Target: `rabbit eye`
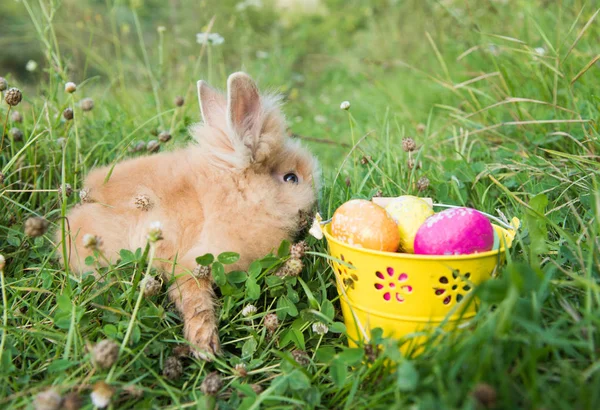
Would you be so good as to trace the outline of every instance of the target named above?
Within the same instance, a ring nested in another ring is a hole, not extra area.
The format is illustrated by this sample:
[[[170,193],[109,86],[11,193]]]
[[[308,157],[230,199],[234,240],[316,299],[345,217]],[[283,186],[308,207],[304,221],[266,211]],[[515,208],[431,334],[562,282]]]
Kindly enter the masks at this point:
[[[285,182],[297,184],[299,181],[298,176],[294,173],[288,173],[283,176],[283,181]]]

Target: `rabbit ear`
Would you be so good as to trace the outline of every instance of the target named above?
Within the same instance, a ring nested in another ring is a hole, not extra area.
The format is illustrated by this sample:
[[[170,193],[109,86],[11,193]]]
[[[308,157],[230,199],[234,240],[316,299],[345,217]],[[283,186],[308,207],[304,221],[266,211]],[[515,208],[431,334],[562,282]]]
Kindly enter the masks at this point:
[[[228,81],[227,116],[227,121],[228,125],[247,146],[253,146],[255,143],[254,139],[259,137],[260,129],[261,103],[258,89],[254,81],[246,74],[242,72],[238,72],[229,76]],[[252,141],[245,141],[249,138]]]
[[[201,80],[197,82],[197,87],[199,103],[203,120],[204,123],[212,127],[224,129],[226,126],[226,116],[227,102],[224,95],[212,88],[204,81]]]

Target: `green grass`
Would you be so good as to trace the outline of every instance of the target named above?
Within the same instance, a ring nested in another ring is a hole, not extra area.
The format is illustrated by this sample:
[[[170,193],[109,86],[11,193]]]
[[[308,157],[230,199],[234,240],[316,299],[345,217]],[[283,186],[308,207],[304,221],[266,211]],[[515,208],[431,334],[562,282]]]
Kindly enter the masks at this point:
[[[88,395],[94,382],[105,380],[117,389],[112,408],[343,408],[482,409],[472,392],[486,382],[498,394],[490,409],[594,409],[599,407],[600,251],[599,135],[597,122],[600,110],[597,41],[600,31],[595,2],[586,1],[382,1],[371,2],[327,0],[328,16],[288,15],[272,8],[236,10],[235,2],[89,1],[23,0],[0,4],[0,75],[23,90],[22,123],[7,122],[23,131],[24,141],[5,140],[0,159],[4,182],[0,187],[0,252],[7,260],[2,276],[2,326],[0,354],[0,408],[33,408],[33,396],[53,386],[59,393],[81,392],[84,408],[93,408]],[[51,231],[62,228],[64,211],[78,202],[78,197],[60,198],[57,188],[67,182],[77,191],[87,170],[138,154],[127,151],[133,143],[152,140],[160,130],[169,130],[175,138],[160,149],[169,150],[188,143],[187,126],[200,118],[194,90],[198,78],[223,88],[227,74],[243,68],[262,86],[284,92],[291,131],[305,140],[322,162],[324,186],[319,208],[325,219],[347,198],[371,198],[379,189],[387,196],[417,193],[416,181],[425,175],[431,184],[423,194],[443,203],[470,206],[489,213],[517,216],[523,223],[501,276],[477,288],[482,304],[472,328],[440,337],[419,356],[400,356],[397,341],[374,335],[371,345],[381,347],[376,359],[361,348],[348,350],[333,275],[324,256],[326,244],[312,239],[301,277],[282,280],[271,274],[287,258],[285,250],[254,265],[249,274],[257,286],[219,278],[221,297],[220,335],[226,353],[211,363],[187,359],[182,377],[172,382],[162,376],[163,363],[183,341],[181,321],[164,294],[142,299],[137,316],[132,316],[139,293],[136,284],[145,271],[142,251],[124,252],[118,265],[99,269],[108,281],[76,277],[60,268],[56,254],[61,249],[50,234],[34,239],[24,235],[25,219],[38,215],[51,222]],[[122,342],[129,327],[132,331],[117,364],[110,370],[94,369],[87,346],[107,337]],[[225,38],[223,45],[204,48],[195,43],[195,33],[206,29],[214,15],[212,30]],[[224,384],[216,398],[205,397],[199,387],[207,374],[217,370]],[[414,159],[423,166],[410,169],[400,139],[411,135],[420,145]],[[275,311],[282,325],[270,338],[261,320]],[[302,367],[291,356],[293,349],[305,350],[311,362]],[[314,322],[328,322],[331,331],[322,337],[311,330]],[[83,113],[78,102],[87,96],[95,100],[94,110]],[[244,319],[240,311],[251,302],[258,308],[256,315]],[[66,80],[78,82],[78,91],[70,96],[63,91]],[[67,107],[74,107],[75,119],[65,123],[60,114]],[[30,58],[39,62],[36,72],[24,72],[23,65]],[[242,377],[233,367],[244,362],[248,374]],[[3,126],[8,106],[0,103],[0,121]],[[349,113],[338,109],[344,99],[352,103]],[[182,108],[173,104],[176,95],[186,97]],[[248,386],[258,383],[264,391],[258,396]],[[142,393],[138,396],[126,393],[132,385]],[[361,165],[363,155],[372,159]]]

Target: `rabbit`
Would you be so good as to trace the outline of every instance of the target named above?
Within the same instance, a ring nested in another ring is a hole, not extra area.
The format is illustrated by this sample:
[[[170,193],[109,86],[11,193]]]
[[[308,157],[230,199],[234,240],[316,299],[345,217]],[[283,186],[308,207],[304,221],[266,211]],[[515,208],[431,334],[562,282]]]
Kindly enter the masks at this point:
[[[229,75],[226,96],[201,80],[197,84],[202,122],[189,128],[196,143],[182,149],[122,161],[112,169],[106,166],[89,172],[84,184],[87,198],[68,212],[70,247],[69,266],[80,274],[86,271],[85,259],[94,252],[84,240],[86,233],[98,237],[104,257],[111,263],[118,259],[120,250],[144,248],[148,229],[154,221],[161,221],[163,240],[156,243],[155,265],[172,284],[168,290],[169,297],[181,314],[184,322],[184,336],[191,343],[195,356],[209,360],[221,351],[219,339],[212,279],[198,274],[196,258],[207,253],[218,254],[228,251],[239,253],[240,258],[230,269],[246,269],[253,260],[264,256],[277,247],[285,239],[294,241],[314,213],[319,187],[319,169],[317,159],[297,141],[288,137],[285,119],[280,108],[280,97],[269,94],[260,94],[256,84],[247,73],[239,72]]]

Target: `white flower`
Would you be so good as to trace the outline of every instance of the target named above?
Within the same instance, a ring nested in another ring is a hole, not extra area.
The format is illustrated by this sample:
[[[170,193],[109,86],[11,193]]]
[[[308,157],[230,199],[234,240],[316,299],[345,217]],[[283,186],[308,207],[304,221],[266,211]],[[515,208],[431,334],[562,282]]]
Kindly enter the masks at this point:
[[[312,325],[312,330],[317,334],[321,335],[325,335],[328,331],[328,326],[323,323],[319,322],[317,322]]]
[[[247,317],[256,313],[257,311],[257,307],[251,304],[246,306],[245,306],[242,311],[242,315],[245,317]]]
[[[34,72],[37,68],[38,65],[37,62],[33,60],[29,60],[26,64],[26,70],[30,72]]]
[[[340,109],[343,110],[348,110],[350,107],[350,102],[348,101],[343,101],[340,105]]]
[[[546,50],[542,47],[536,47],[534,50],[538,55],[543,56],[546,54]]]
[[[65,92],[70,93],[72,93],[76,91],[77,87],[75,83],[73,82],[67,82],[65,85]]]
[[[269,57],[269,53],[265,51],[259,50],[256,53],[256,57],[260,59],[265,59]]]
[[[6,262],[5,258],[1,253],[0,255],[0,271],[4,269]]]
[[[157,32],[162,33],[166,31],[166,27],[164,26],[158,26],[157,28]]]
[[[162,223],[160,221],[156,221],[151,223],[147,232],[147,239],[151,242],[156,242],[163,239]]]
[[[204,32],[206,33],[197,33],[196,36],[197,43],[203,45],[219,45],[223,43],[224,39],[220,34],[216,33],[208,33]]]
[[[250,7],[254,7],[259,8],[263,7],[262,0],[245,0],[238,3],[235,7],[237,11],[242,11]]]
[[[98,236],[90,234],[85,234],[82,239],[83,244],[84,248],[86,248],[92,250],[97,250],[101,247],[103,242],[101,238]]]
[[[93,405],[99,408],[104,408],[109,405],[114,392],[114,391],[109,385],[102,381],[101,382],[97,382],[94,386],[92,393],[90,394]]]

